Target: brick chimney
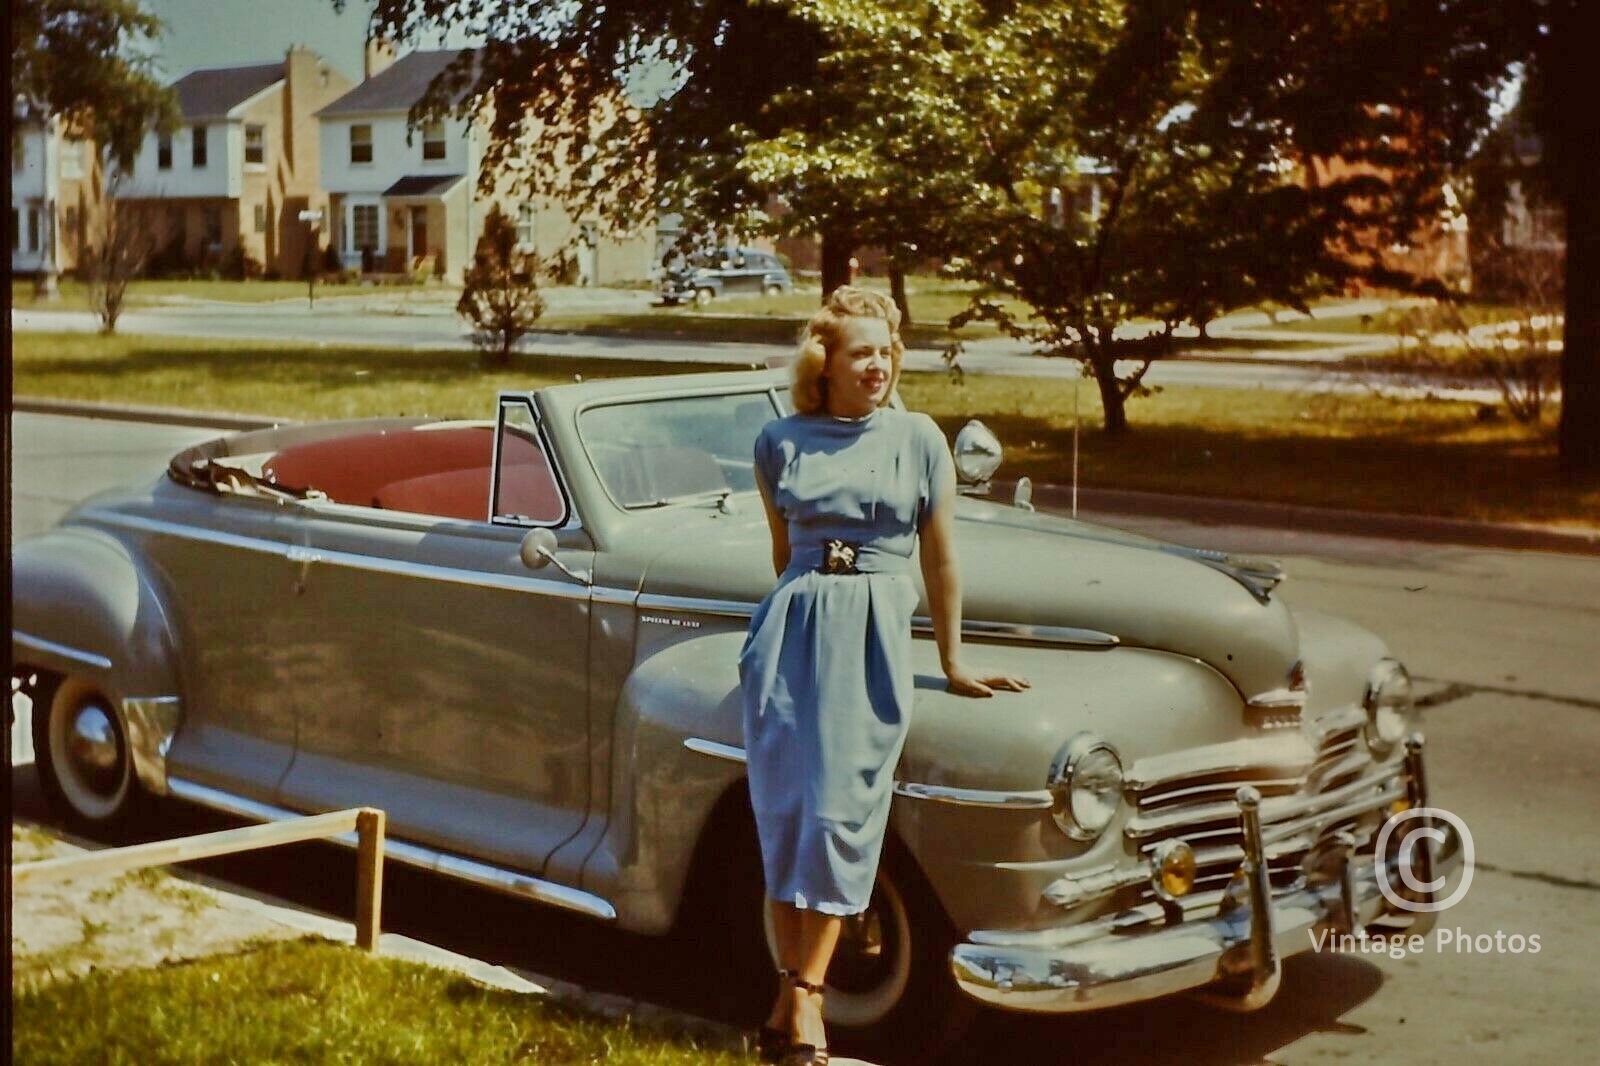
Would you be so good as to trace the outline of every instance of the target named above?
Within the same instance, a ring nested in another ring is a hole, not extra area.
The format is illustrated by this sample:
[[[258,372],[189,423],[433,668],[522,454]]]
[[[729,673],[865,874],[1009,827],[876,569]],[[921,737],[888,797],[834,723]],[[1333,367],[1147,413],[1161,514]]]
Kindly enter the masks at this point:
[[[386,38],[376,37],[367,39],[364,51],[364,79],[369,80],[381,73],[394,63],[396,56],[396,49],[394,43]]]

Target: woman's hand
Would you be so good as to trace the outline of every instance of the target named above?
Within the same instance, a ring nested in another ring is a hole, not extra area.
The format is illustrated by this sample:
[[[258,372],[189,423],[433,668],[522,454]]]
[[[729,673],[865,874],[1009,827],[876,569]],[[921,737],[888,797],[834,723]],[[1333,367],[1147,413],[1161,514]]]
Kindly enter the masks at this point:
[[[992,674],[969,670],[962,664],[956,663],[946,670],[949,691],[958,695],[977,697],[991,697],[995,690],[1022,691],[1031,687],[1030,682],[1019,676]]]

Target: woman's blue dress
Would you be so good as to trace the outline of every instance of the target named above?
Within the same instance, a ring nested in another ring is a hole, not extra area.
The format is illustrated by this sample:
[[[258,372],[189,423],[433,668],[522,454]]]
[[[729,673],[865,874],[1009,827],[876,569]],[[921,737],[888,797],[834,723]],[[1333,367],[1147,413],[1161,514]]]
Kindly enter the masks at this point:
[[[823,414],[795,414],[767,423],[755,443],[755,468],[788,526],[792,560],[753,615],[739,658],[748,777],[768,893],[775,900],[831,914],[857,914],[867,907],[881,854],[898,760],[909,725],[914,692],[910,623],[919,596],[911,561],[920,521],[940,500],[951,457],[941,431],[928,415],[883,407],[857,420]],[[856,574],[822,573],[823,542],[833,537],[860,543]]]

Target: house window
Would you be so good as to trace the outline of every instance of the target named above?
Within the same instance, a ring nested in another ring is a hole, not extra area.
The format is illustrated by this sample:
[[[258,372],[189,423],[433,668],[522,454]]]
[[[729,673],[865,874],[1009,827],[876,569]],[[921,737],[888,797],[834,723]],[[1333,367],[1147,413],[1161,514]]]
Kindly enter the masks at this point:
[[[523,203],[518,206],[516,225],[516,237],[518,248],[529,251],[535,247],[536,231],[536,212],[533,204]]]
[[[370,124],[352,124],[350,128],[350,163],[354,165],[369,164],[373,162],[372,128]]]
[[[173,150],[172,137],[170,133],[164,132],[157,134],[157,156],[158,170],[169,170],[172,166]]]
[[[14,254],[20,250],[20,214],[17,208],[11,208],[11,249]]]
[[[256,204],[254,207],[254,224],[255,232],[259,234],[266,232],[267,224],[267,212],[265,204]]]
[[[423,124],[423,137],[422,158],[426,161],[440,161],[446,158],[445,126],[443,121],[434,121]]]
[[[83,142],[75,140],[64,141],[61,150],[61,179],[66,180],[74,180],[83,178]]]
[[[41,216],[38,208],[30,206],[27,213],[28,230],[27,251],[32,252],[38,251],[41,245],[40,234],[40,228]]]
[[[208,163],[208,126],[198,124],[191,127],[191,157],[192,167],[196,169],[204,169]]]
[[[209,246],[220,246],[223,238],[222,229],[222,215],[220,207],[213,205],[205,205],[202,210],[202,235],[204,243]]]
[[[246,124],[245,129],[245,139],[244,158],[246,164],[265,164],[265,154],[264,126],[257,124]]]
[[[360,204],[352,206],[352,250],[377,249],[379,232],[379,206],[374,204]]]
[[[15,149],[12,160],[13,172],[19,172],[24,168],[26,160],[26,154],[25,150],[26,142],[25,138],[18,137],[13,145]]]

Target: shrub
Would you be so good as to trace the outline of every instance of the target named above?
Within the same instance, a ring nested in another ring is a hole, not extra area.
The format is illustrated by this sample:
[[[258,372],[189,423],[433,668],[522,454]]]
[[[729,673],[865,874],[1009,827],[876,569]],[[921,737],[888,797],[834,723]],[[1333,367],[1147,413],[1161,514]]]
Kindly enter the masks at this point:
[[[546,306],[536,283],[541,268],[537,257],[518,249],[515,223],[496,204],[487,216],[471,266],[464,277],[464,287],[456,310],[472,324],[474,342],[487,366],[507,367],[517,341],[531,330]]]

